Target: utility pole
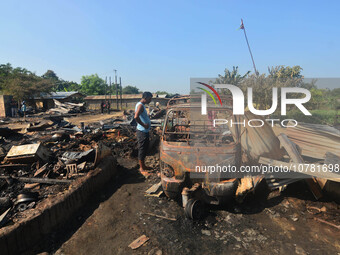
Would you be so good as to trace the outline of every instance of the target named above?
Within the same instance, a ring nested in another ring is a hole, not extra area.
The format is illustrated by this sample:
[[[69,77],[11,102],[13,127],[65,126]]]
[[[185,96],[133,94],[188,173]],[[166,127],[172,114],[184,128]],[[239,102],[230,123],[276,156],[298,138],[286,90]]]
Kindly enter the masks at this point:
[[[111,80],[111,76],[109,76],[109,82],[110,88],[109,92],[110,91],[109,95],[110,101],[110,105],[111,103],[111,97],[112,91]]]
[[[118,111],[119,109],[118,94],[118,90],[117,75],[117,70],[113,70],[115,71],[115,80],[116,94],[117,109]]]
[[[120,107],[122,111],[122,86],[121,77],[119,78],[120,88]]]
[[[107,75],[105,78],[105,94],[104,98],[106,101],[107,89]]]
[[[255,70],[255,74],[258,75],[258,74],[255,64],[254,60],[250,47],[246,33],[246,31],[243,23],[243,19],[241,19],[241,25],[239,29],[243,29],[247,45],[248,45],[248,47],[250,54],[253,64],[254,70]]]

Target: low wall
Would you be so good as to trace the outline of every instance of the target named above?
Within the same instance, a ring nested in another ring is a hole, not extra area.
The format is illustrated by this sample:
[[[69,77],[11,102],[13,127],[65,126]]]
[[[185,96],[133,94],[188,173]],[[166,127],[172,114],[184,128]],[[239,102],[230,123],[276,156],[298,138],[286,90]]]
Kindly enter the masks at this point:
[[[101,110],[101,102],[104,100],[92,99],[86,99],[85,97],[86,107],[90,110]],[[134,109],[136,104],[141,100],[139,99],[122,99],[122,108],[125,109]],[[166,107],[169,100],[168,98],[153,98],[150,104],[151,107],[155,106],[155,102],[159,102],[162,107],[165,108]],[[108,99],[106,100],[110,102],[110,106],[111,110],[116,109],[117,109],[117,103],[116,99]],[[118,99],[119,107],[120,109],[120,102]]]
[[[37,204],[33,214],[22,222],[9,226],[4,227],[0,229],[0,255],[11,254],[20,254],[34,245],[44,236],[63,224],[86,203],[91,195],[98,190],[117,173],[117,168],[116,159],[110,156],[103,159],[96,169],[90,171],[87,175],[72,182],[68,190],[61,194],[55,197],[47,198],[40,203]]]

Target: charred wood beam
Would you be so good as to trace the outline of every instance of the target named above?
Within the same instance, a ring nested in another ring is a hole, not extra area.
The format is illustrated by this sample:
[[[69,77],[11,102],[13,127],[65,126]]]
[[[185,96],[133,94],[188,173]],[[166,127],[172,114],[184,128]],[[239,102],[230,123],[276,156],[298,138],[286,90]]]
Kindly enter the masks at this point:
[[[62,184],[66,185],[71,183],[73,181],[71,180],[63,180],[57,179],[39,178],[19,177],[7,176],[6,176],[0,176],[0,179],[12,179],[23,182],[28,183],[33,183],[50,184]]]

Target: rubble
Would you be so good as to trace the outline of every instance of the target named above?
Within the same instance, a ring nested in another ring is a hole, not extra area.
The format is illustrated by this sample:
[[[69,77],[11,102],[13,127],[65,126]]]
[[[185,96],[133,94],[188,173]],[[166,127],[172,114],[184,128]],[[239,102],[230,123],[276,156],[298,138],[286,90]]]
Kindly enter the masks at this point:
[[[301,149],[301,155],[305,156],[323,160],[327,152],[331,152],[340,157],[339,142],[340,144],[340,131],[333,127],[327,125],[304,123],[299,123],[297,127],[291,128],[284,128],[275,126],[273,130],[278,135],[282,133],[286,134],[291,141],[298,145]]]
[[[128,157],[136,155],[136,141],[134,129],[126,119],[109,119],[101,123],[97,122],[79,127],[71,123],[65,118],[61,116],[50,116],[46,120],[27,118],[25,123],[17,123],[25,128],[17,128],[18,132],[10,128],[0,128],[0,157],[1,161],[0,166],[0,199],[11,202],[5,206],[2,202],[0,213],[9,210],[6,214],[7,224],[21,220],[27,216],[21,215],[30,209],[34,209],[37,204],[45,198],[62,192],[70,186],[73,180],[85,175],[94,168],[106,157],[112,154],[117,156]],[[19,194],[26,194],[33,191],[38,194],[34,201],[22,202]],[[60,108],[68,108],[68,113],[79,110],[83,105],[65,104],[55,104]],[[115,128],[107,129],[108,125]],[[16,205],[12,208],[11,204]],[[38,118],[47,118],[42,116]]]
[[[12,147],[6,156],[4,160],[5,162],[16,163],[32,163],[38,161],[36,160],[41,160],[46,163],[49,159],[49,152],[39,143],[35,144],[31,144],[16,146],[12,146]]]
[[[85,125],[74,125],[65,118],[51,118],[47,125],[37,121],[31,124],[22,134],[14,132],[1,140],[0,159],[3,154],[4,161],[0,165],[0,206],[3,197],[3,205],[0,209],[0,213],[6,212],[7,225],[20,220],[24,212],[28,214],[46,197],[55,196],[70,186],[73,181],[89,172],[105,157],[111,153],[118,157],[128,158],[137,156],[135,131],[131,123],[131,112],[124,117],[115,119],[109,119]],[[325,196],[325,189],[331,180],[339,182],[339,176],[331,173],[313,173],[307,171],[303,179],[300,183],[293,183],[300,180],[282,179],[276,179],[270,176],[259,175],[232,179],[232,185],[236,188],[232,190],[233,198],[238,204],[230,203],[232,207],[210,216],[214,220],[199,222],[203,227],[197,232],[207,238],[216,238],[226,244],[232,244],[235,250],[248,247],[255,243],[264,243],[272,238],[263,234],[264,230],[253,228],[256,221],[246,222],[244,228],[242,225],[248,216],[262,210],[266,215],[265,221],[291,222],[292,228],[297,224],[303,224],[307,218],[320,222],[334,228],[339,226],[338,207],[330,208],[323,200],[319,201],[305,199],[300,205],[279,193],[275,198],[273,190],[299,185],[304,187],[292,195],[299,195],[303,188],[311,187],[316,198],[320,198],[320,193],[315,192],[314,187]],[[305,156],[303,152],[304,148],[296,145],[289,136],[275,134],[270,132],[268,140],[259,129],[255,135],[251,130],[242,130],[240,143],[243,153],[246,157],[243,163],[250,160],[255,164],[288,165],[295,165],[312,162],[317,165],[338,163],[339,159],[336,153],[327,151],[321,160],[313,160]],[[176,226],[181,230],[194,226],[184,218],[184,214],[194,219],[201,217],[193,209],[203,207],[201,203],[192,200],[183,192],[181,198],[191,205],[186,212],[176,214],[168,207],[175,206],[164,196],[160,180],[160,169],[159,154],[146,157],[146,164],[152,167],[151,176],[146,182],[151,184],[141,190],[143,198],[152,201],[148,205],[151,212],[139,212],[146,215],[148,224],[163,222]],[[247,198],[253,199],[260,184],[267,184],[270,193],[268,197],[262,197],[265,202],[253,200],[255,204],[248,204]],[[19,153],[13,155],[9,153],[13,146],[29,146],[33,144],[38,147],[24,155]],[[33,191],[39,193],[35,200],[20,202],[19,195],[28,191]],[[133,249],[137,249],[149,240],[144,234],[128,246]],[[151,139],[158,138],[162,120],[152,120],[153,133]],[[48,161],[39,155],[39,146],[49,152]],[[159,209],[159,205],[167,206],[171,213]],[[273,206],[269,201],[276,199],[281,201]],[[307,186],[304,179],[314,181]],[[127,214],[128,209],[120,208],[122,213]],[[324,186],[320,185],[320,180],[325,180]],[[195,192],[193,185],[188,192]],[[161,230],[155,228],[154,231],[160,234]],[[213,230],[212,223],[216,227],[219,231]],[[22,161],[23,157],[27,157],[28,161]],[[134,193],[126,192],[127,197]],[[208,186],[213,190],[214,186]]]
[[[57,113],[61,114],[76,113],[80,113],[85,111],[84,103],[75,104],[75,103],[68,102],[62,103],[55,99],[53,99],[56,108],[53,108],[49,109],[48,113],[50,114]]]

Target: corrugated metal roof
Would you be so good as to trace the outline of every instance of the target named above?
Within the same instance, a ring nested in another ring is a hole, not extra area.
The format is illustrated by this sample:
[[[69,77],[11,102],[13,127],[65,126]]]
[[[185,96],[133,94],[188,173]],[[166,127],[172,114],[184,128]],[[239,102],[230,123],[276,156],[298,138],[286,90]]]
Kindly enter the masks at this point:
[[[81,93],[77,91],[73,91],[65,92],[61,91],[63,92],[52,92],[49,94],[42,94],[38,97],[34,97],[34,99],[64,99],[77,94],[83,95]]]

